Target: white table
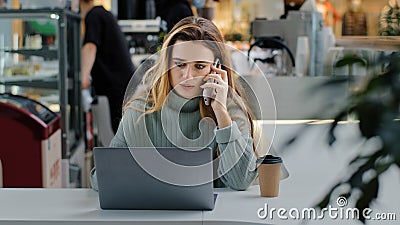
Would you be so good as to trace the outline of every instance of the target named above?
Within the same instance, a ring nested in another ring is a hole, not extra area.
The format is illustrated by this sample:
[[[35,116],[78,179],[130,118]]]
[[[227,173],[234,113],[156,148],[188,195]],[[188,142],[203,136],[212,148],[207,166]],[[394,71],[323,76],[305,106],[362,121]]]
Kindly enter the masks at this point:
[[[243,192],[239,192],[228,189],[215,189],[218,194],[215,210],[209,211],[173,211],[151,210],[100,210],[97,192],[90,189],[9,189],[7,188],[0,190],[0,224],[129,224],[213,224],[220,223],[231,224],[235,222],[240,222],[240,224],[247,224],[258,223],[265,224],[265,222],[257,217],[256,212],[257,206],[262,207],[268,199],[259,197],[259,186],[253,186],[247,191]],[[242,217],[235,212],[243,206],[246,206],[247,210],[242,213]],[[230,216],[235,214],[242,219],[234,221],[233,220],[237,218]]]
[[[89,189],[0,189],[0,225],[7,224],[61,224],[65,225],[74,224],[211,224],[215,225],[232,224],[300,224],[300,220],[283,220],[278,217],[261,219],[257,216],[257,210],[268,203],[268,207],[290,209],[295,207],[299,210],[313,206],[335,182],[335,180],[348,172],[346,166],[349,160],[361,145],[359,140],[353,138],[358,136],[354,125],[349,124],[340,126],[339,140],[330,151],[324,141],[327,125],[317,125],[307,130],[302,130],[304,136],[288,149],[283,158],[290,173],[289,178],[281,182],[280,195],[276,198],[265,198],[259,197],[259,186],[252,186],[246,191],[235,191],[228,189],[215,189],[218,195],[214,211],[169,211],[131,210],[100,210],[97,193]],[[382,221],[370,220],[366,224],[399,224],[400,218],[400,181],[399,170],[393,166],[382,178],[378,201],[371,206],[374,213],[396,213],[397,221]],[[279,150],[283,149],[284,142],[294,133],[301,128],[301,125],[278,125],[275,135],[274,145]],[[361,224],[355,220],[334,220],[327,218],[323,220],[310,220],[308,224]],[[349,207],[355,202],[349,201]],[[332,207],[338,207],[333,202]],[[271,125],[265,123],[266,128]],[[368,148],[368,144],[362,148]]]
[[[202,219],[202,211],[153,211],[147,210],[139,211],[129,210],[131,211],[117,210],[100,210],[97,192],[90,189],[4,189],[0,191],[0,224],[96,224],[131,224],[134,222],[149,224],[157,224],[161,222],[164,224],[198,224]]]
[[[297,202],[296,197],[287,201],[284,197],[274,198],[265,198],[259,197],[259,185],[251,186],[247,191],[234,191],[230,189],[216,189],[218,196],[216,202],[215,209],[211,211],[174,211],[152,210],[100,210],[97,192],[90,189],[10,189],[6,188],[0,190],[0,224],[92,224],[124,224],[128,223],[151,224],[252,224],[258,223],[263,224],[267,222],[257,217],[257,210],[266,203],[270,204],[275,207],[287,207],[292,205],[291,202]]]

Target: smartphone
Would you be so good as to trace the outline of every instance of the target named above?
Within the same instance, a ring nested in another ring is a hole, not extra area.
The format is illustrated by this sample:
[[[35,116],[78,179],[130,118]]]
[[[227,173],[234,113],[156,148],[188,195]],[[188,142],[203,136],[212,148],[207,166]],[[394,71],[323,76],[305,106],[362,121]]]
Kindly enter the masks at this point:
[[[203,91],[203,97],[205,105],[210,105],[211,101],[211,97],[212,99],[214,92],[215,94],[215,89],[213,88],[205,88]],[[213,66],[218,68],[219,63],[219,59],[217,58],[213,64]],[[207,80],[207,83],[215,83],[215,79],[213,78],[209,78],[211,79]],[[215,72],[212,72],[212,74],[215,74]]]

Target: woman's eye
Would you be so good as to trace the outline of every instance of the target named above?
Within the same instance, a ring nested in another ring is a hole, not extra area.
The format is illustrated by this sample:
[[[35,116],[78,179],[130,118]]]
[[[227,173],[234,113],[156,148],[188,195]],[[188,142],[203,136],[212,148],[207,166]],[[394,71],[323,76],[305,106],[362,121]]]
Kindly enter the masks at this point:
[[[194,66],[198,69],[203,69],[207,66],[201,64],[197,64]]]
[[[177,67],[181,67],[184,66],[184,63],[179,62],[175,62],[175,64]]]

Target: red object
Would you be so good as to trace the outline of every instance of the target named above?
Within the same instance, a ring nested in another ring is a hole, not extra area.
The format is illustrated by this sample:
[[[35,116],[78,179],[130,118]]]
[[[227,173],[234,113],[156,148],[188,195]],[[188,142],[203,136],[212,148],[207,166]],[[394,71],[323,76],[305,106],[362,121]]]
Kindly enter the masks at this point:
[[[0,158],[2,166],[3,187],[43,187],[42,162],[42,141],[47,139],[60,128],[60,116],[58,115],[51,121],[47,124],[33,114],[24,109],[9,103],[0,102]]]

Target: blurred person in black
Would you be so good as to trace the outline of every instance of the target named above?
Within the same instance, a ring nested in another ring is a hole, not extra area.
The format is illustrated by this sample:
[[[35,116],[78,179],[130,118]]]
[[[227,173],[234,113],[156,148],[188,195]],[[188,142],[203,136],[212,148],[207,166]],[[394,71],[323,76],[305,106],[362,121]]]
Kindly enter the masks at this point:
[[[162,20],[166,21],[167,23],[167,27],[168,31],[170,31],[174,25],[182,19],[189,16],[193,16],[193,12],[191,8],[191,4],[186,0],[155,0],[156,10],[156,16],[160,16]]]
[[[82,51],[82,89],[87,89],[91,87],[95,95],[104,95],[108,97],[112,127],[115,133],[118,127],[120,119],[122,116],[122,106],[124,98],[125,90],[133,74],[135,69],[131,59],[126,39],[119,26],[116,19],[112,13],[108,11],[102,6],[95,6],[93,0],[80,0],[80,8],[82,16],[84,20],[84,35]]]

